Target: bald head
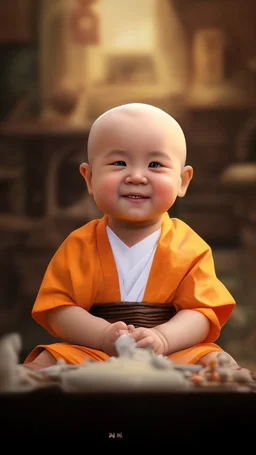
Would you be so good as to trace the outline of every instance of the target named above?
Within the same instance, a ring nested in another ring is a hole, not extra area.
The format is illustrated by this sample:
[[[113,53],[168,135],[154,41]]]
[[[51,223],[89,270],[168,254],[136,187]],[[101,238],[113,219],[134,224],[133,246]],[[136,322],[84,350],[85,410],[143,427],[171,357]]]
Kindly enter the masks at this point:
[[[174,148],[179,155],[182,163],[184,166],[186,159],[186,140],[182,129],[178,122],[170,115],[161,109],[151,105],[140,103],[131,103],[115,107],[107,111],[97,118],[91,128],[88,140],[88,158],[89,162],[92,162],[96,149],[97,151],[99,148],[99,144],[103,141],[104,143],[104,137],[115,134],[119,130],[123,128],[125,124],[129,124],[130,121],[134,121],[141,129],[145,129],[145,133],[146,135],[148,130],[152,131],[152,127],[156,127],[162,133],[170,136],[174,145]],[[132,130],[130,134],[134,134]]]

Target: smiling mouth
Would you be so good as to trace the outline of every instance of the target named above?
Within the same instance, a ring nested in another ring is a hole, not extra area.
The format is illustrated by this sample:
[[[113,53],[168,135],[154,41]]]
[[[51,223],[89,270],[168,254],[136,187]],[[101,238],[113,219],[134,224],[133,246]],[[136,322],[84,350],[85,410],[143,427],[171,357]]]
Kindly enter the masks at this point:
[[[135,199],[147,199],[150,197],[142,195],[138,194],[137,195],[133,194],[129,194],[127,195],[123,195],[124,198]]]

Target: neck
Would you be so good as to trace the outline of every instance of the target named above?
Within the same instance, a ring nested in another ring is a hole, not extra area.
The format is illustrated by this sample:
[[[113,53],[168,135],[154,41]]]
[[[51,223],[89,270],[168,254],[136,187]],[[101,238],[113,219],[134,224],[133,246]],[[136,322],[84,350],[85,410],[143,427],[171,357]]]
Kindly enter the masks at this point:
[[[151,234],[156,231],[161,227],[163,216],[153,220],[149,220],[141,222],[135,222],[124,220],[114,219],[109,217],[108,221],[108,225],[112,230],[120,239],[125,244],[130,247],[134,245],[150,235]]]

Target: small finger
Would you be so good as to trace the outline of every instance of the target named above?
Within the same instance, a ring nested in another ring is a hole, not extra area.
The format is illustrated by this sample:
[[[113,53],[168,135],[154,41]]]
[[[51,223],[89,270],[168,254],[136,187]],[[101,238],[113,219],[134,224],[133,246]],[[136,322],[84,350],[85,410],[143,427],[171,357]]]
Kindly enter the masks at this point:
[[[139,340],[136,344],[137,347],[140,348],[146,348],[144,347],[152,346],[154,341],[153,337],[152,336],[148,336],[144,338]]]
[[[132,333],[135,329],[134,325],[128,325],[128,327],[127,327],[129,332]]]
[[[133,330],[135,331],[130,332],[130,336],[136,341],[138,341],[146,337],[145,336],[143,333],[141,333],[143,332],[137,329]]]

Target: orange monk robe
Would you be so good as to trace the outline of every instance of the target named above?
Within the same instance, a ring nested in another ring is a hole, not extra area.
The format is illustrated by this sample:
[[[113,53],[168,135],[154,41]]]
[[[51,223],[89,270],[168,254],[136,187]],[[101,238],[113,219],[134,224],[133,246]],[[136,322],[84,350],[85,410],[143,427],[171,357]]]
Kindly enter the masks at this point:
[[[201,343],[190,348],[174,353],[169,356],[175,363],[196,363],[201,357],[210,352],[223,350],[213,342],[218,339],[221,328],[228,320],[235,305],[235,301],[225,287],[216,277],[211,249],[188,225],[178,219],[171,219],[167,212],[164,216],[161,232],[144,294],[144,302],[163,305],[174,305],[177,311],[181,309],[192,309],[205,315],[210,321],[210,330],[205,340]],[[107,219],[106,214],[102,219],[93,221],[74,231],[66,238],[53,257],[47,269],[32,310],[32,317],[53,336],[58,336],[47,322],[46,312],[51,309],[62,306],[69,305],[73,306],[77,305],[89,311],[93,304],[116,303],[121,301],[118,274],[106,231]],[[39,345],[33,349],[24,362],[32,361],[43,348],[48,350],[56,359],[65,359],[66,363],[79,364],[86,358],[98,360],[105,360],[110,357],[105,353],[91,348],[74,345],[64,342],[59,342],[47,345]]]

